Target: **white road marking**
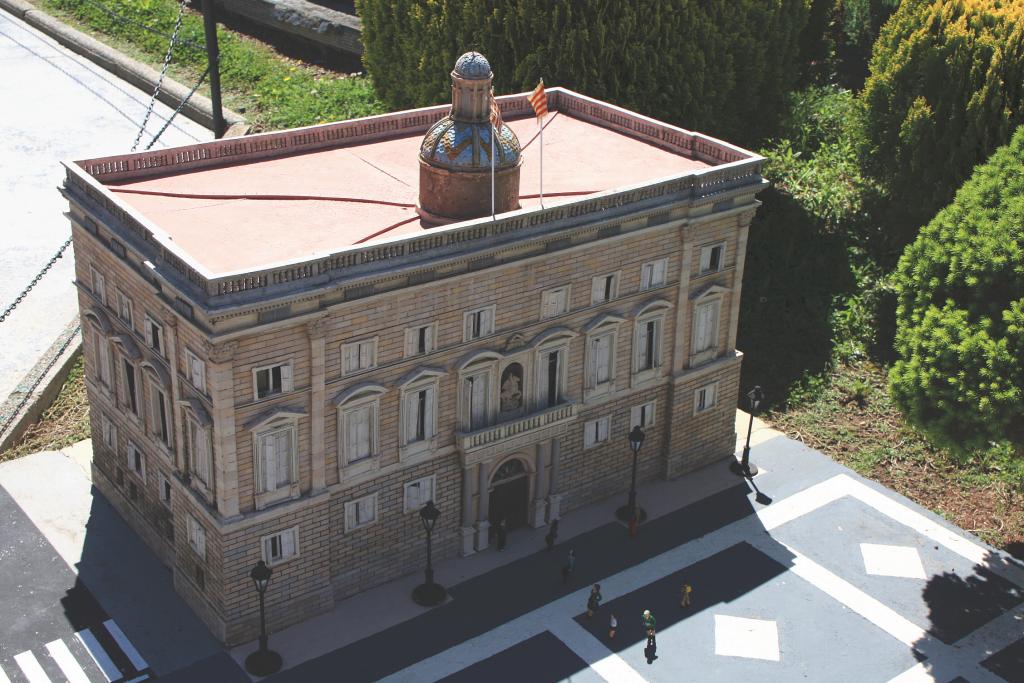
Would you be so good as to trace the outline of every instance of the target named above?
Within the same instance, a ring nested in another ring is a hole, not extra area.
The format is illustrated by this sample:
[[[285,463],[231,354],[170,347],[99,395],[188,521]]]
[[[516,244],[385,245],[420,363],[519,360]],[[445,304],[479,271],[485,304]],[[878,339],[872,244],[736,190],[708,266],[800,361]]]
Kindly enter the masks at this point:
[[[83,669],[64,642],[59,639],[46,644],[46,648],[65,676],[68,680],[68,683],[90,683],[88,677]]]
[[[137,671],[141,671],[148,668],[148,664],[136,649],[118,626],[113,619],[109,619],[103,624],[122,650],[127,656]]]
[[[1,667],[0,669],[0,683],[10,683],[10,680],[5,673]]]
[[[581,627],[574,621],[564,619],[549,626],[548,630],[578,656],[589,664],[590,668],[596,673],[610,683],[645,683],[646,680],[621,657],[610,650],[590,633]]]
[[[149,674],[144,674],[144,675],[137,677],[125,682],[126,683],[139,683],[149,679]]]
[[[14,659],[30,683],[52,683],[51,679],[48,677],[31,651],[26,651],[14,656]]]
[[[100,669],[108,682],[121,678],[121,673],[109,656],[89,629],[87,628],[75,633],[76,637],[89,653],[93,660]]]

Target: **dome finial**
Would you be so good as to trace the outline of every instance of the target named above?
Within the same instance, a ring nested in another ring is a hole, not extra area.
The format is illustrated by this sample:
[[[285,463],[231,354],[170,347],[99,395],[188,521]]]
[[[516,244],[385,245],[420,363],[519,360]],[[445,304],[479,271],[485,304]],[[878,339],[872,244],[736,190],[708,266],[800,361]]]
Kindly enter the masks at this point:
[[[453,70],[453,74],[461,78],[472,80],[480,80],[492,78],[492,74],[491,67],[487,59],[479,52],[473,50],[463,54],[458,59]]]

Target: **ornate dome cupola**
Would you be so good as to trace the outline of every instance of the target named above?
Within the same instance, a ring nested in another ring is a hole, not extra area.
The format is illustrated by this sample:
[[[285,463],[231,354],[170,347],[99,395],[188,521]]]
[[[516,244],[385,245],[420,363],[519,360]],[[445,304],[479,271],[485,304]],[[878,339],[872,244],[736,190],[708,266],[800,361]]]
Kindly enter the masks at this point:
[[[452,107],[450,113],[432,126],[424,136],[420,150],[420,180],[418,212],[427,222],[439,224],[489,215],[491,211],[491,134],[489,98],[493,75],[486,57],[476,52],[468,52],[458,59],[452,72]],[[519,172],[522,159],[519,140],[513,131],[503,122],[495,138],[495,213],[519,209]]]

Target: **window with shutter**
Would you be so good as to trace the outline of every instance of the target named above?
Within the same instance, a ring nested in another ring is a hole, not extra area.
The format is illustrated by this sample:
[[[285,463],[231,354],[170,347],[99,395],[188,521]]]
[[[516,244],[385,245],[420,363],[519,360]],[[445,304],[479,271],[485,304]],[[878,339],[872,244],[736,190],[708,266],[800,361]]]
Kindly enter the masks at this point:
[[[190,349],[185,349],[186,363],[189,374],[189,378],[194,387],[200,391],[205,392],[205,363],[195,354]]]
[[[611,380],[611,335],[608,334],[597,337],[595,341],[596,375],[596,384],[602,384]]]
[[[106,305],[105,277],[94,268],[91,268],[92,278],[92,291],[102,304]]]
[[[97,359],[98,373],[100,380],[108,389],[112,386],[111,381],[111,367],[109,343],[104,335],[98,330],[93,328],[93,336],[94,346]]]
[[[121,291],[118,291],[118,310],[119,316],[129,327],[133,327],[132,303],[129,297]]]
[[[292,366],[290,363],[279,366],[280,380],[280,391],[289,392],[293,390]]]
[[[471,431],[479,429],[487,425],[488,421],[488,376],[486,372],[466,378],[466,393],[469,403],[467,412],[470,423],[469,427]]]
[[[694,405],[694,412],[699,413],[714,407],[716,402],[717,383],[713,383],[700,388],[695,392]]]
[[[667,259],[662,259],[643,264],[641,275],[641,289],[648,289],[661,286],[665,283],[665,279],[667,267]]]
[[[377,493],[354,500],[345,503],[346,532],[354,530],[368,525],[376,521],[377,513]]]
[[[718,244],[702,247],[700,259],[700,274],[720,271],[723,265],[724,248],[725,248],[724,242]]]
[[[126,394],[124,398],[127,407],[137,416],[139,415],[139,410],[135,368],[126,357],[123,361],[125,380],[125,390]]]
[[[610,416],[606,416],[585,423],[584,442],[584,447],[589,448],[595,446],[608,440],[609,436]]]
[[[695,312],[694,327],[694,353],[698,353],[715,348],[717,340],[717,319],[718,301],[712,301],[698,305]]]

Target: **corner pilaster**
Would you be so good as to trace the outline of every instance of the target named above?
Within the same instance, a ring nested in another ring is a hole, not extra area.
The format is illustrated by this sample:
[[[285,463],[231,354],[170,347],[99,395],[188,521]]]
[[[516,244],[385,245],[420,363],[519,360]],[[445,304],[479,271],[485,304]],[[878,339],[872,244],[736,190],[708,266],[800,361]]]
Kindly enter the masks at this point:
[[[233,369],[233,358],[238,344],[234,342],[208,347],[207,355],[210,365],[208,381],[213,407],[214,479],[215,497],[217,509],[223,517],[233,517],[239,514],[238,469],[237,464]]]

